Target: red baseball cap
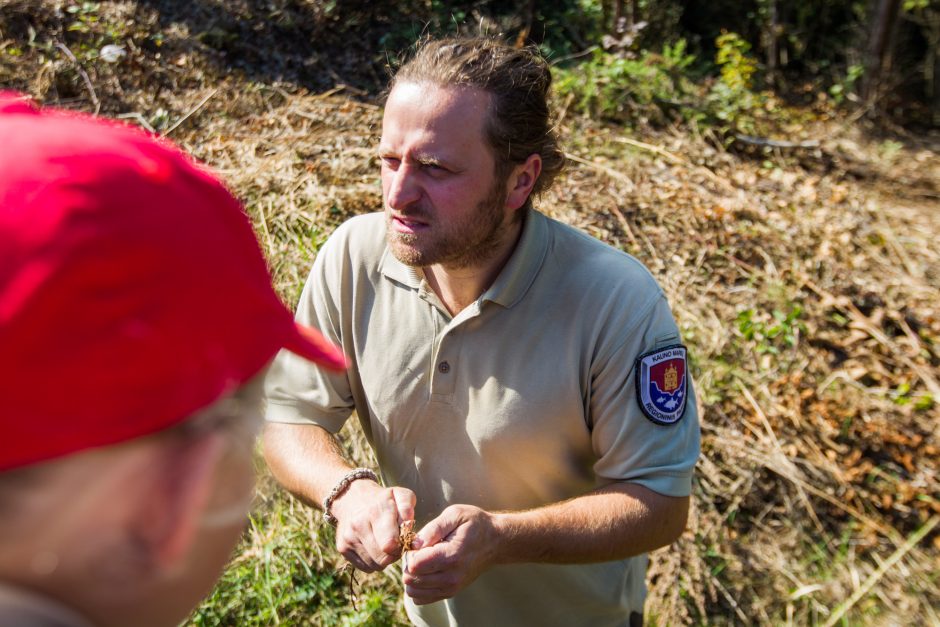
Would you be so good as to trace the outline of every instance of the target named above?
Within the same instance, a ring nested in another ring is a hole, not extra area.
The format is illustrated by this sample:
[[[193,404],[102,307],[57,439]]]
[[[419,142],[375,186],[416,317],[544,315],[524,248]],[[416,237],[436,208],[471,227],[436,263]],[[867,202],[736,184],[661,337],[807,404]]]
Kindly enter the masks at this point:
[[[346,357],[315,330],[298,325],[273,290],[262,252],[242,206],[213,175],[167,142],[130,127],[80,114],[38,109],[20,94],[0,92],[0,471],[150,434],[180,422],[256,375],[282,347],[334,370],[346,367]]]

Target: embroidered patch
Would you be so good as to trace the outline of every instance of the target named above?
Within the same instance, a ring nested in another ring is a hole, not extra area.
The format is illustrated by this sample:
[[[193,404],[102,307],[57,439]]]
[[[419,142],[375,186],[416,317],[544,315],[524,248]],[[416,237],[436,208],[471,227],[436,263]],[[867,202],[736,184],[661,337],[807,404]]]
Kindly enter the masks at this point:
[[[662,425],[671,425],[677,423],[685,413],[688,386],[687,363],[687,349],[682,345],[674,345],[644,354],[637,359],[636,368],[636,382],[638,402],[645,416],[653,422]]]

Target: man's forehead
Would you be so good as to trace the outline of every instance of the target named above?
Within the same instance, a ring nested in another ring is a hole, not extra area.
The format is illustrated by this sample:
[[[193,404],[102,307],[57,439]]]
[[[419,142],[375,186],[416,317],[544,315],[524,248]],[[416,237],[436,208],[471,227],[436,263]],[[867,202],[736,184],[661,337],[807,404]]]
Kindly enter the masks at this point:
[[[381,144],[384,148],[404,140],[418,140],[429,148],[435,145],[449,145],[454,143],[485,142],[484,126],[490,103],[490,94],[478,88],[440,86],[433,83],[404,82],[397,84],[392,90],[386,103],[383,121]]]

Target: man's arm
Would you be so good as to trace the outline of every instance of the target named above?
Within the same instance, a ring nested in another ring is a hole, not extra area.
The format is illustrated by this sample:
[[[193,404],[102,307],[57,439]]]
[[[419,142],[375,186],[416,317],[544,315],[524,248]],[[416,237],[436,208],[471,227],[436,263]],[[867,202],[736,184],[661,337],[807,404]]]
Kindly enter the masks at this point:
[[[360,479],[352,482],[332,503],[331,511],[338,521],[336,536],[337,549],[355,567],[366,572],[381,570],[397,560],[400,555],[399,532],[401,521],[414,519],[415,494],[411,491],[402,487],[385,488],[370,479]],[[337,439],[326,430],[318,426],[268,422],[264,431],[264,456],[276,479],[293,494],[309,505],[320,507],[323,500],[353,467],[346,460]]]
[[[664,496],[639,485],[620,481],[580,497],[528,511],[490,513],[472,506],[456,505],[447,508],[418,533],[415,551],[407,556],[404,580],[406,591],[418,605],[452,597],[488,568],[498,564],[525,562],[560,563],[587,563],[620,559],[647,552],[673,542],[685,529],[690,498]]]

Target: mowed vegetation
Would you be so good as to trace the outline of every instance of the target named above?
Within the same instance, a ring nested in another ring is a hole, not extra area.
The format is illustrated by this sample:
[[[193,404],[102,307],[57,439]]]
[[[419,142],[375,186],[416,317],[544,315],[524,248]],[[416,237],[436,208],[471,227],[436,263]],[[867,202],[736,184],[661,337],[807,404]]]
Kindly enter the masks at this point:
[[[423,32],[505,32],[509,40],[535,38],[554,62],[558,123],[571,166],[538,204],[539,209],[641,259],[664,286],[689,346],[702,410],[703,454],[698,467],[690,527],[678,544],[652,554],[647,621],[651,624],[940,625],[940,438],[940,248],[940,159],[923,53],[937,2],[900,2],[894,58],[911,60],[863,93],[865,34],[872,18],[862,2],[834,2],[812,14],[800,1],[774,13],[775,2],[716,2],[710,11],[663,0],[625,3],[621,29],[613,27],[617,4],[590,0],[523,3],[411,1],[381,5],[293,0],[79,2],[68,0],[3,0],[0,4],[0,87],[25,90],[39,101],[125,120],[168,136],[217,170],[246,203],[281,295],[294,305],[319,245],[347,217],[382,208],[375,148],[381,125],[381,89],[389,66]],[[398,568],[368,576],[345,569],[318,514],[278,489],[259,458],[259,495],[243,540],[216,590],[190,618],[191,625],[405,625]],[[350,454],[365,465],[374,464],[353,419],[343,433]]]

